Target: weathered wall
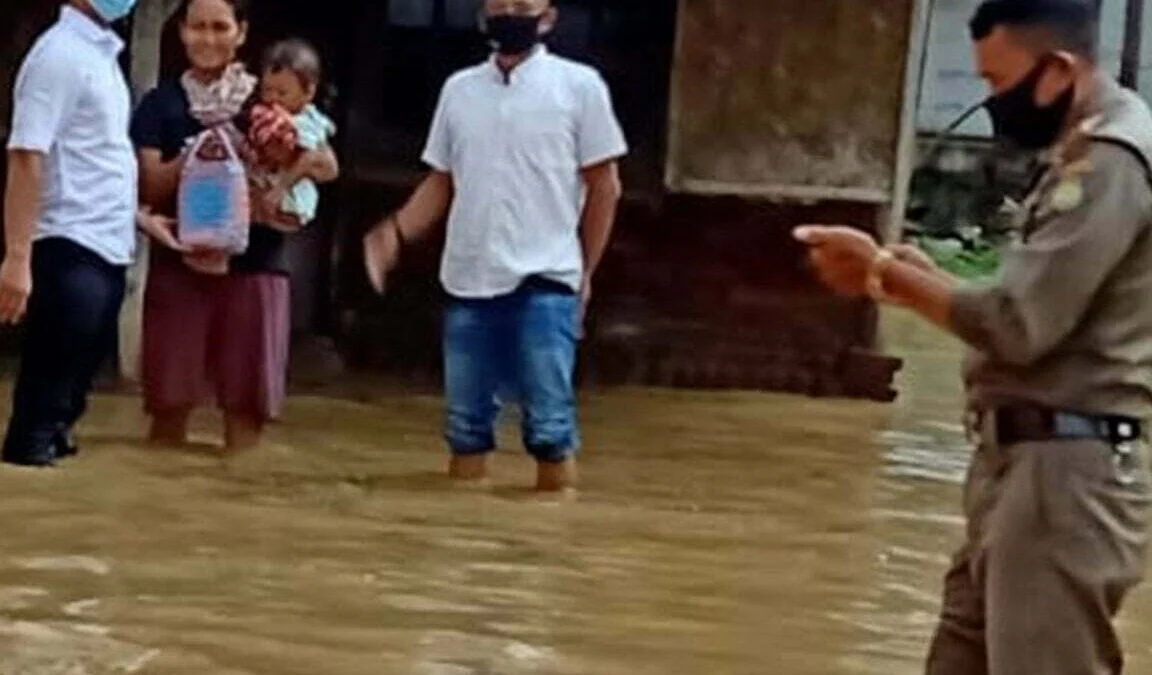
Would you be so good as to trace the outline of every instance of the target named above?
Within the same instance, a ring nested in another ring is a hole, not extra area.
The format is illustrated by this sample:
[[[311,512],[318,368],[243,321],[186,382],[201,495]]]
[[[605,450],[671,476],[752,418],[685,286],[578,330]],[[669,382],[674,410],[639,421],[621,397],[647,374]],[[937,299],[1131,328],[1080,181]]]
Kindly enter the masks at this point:
[[[844,396],[888,400],[893,396],[890,386],[899,362],[872,350],[877,317],[872,303],[839,300],[817,286],[805,264],[804,250],[791,239],[791,226],[806,222],[874,222],[875,208],[859,204],[829,203],[813,206],[785,206],[714,197],[671,197],[657,209],[626,207],[621,214],[617,235],[596,282],[597,297],[586,347],[588,375],[602,383],[637,383],[691,387],[763,389],[822,396]]]
[[[670,134],[669,187],[695,192],[789,193],[785,188],[837,188],[860,192],[852,197],[875,202],[887,201],[892,192],[913,0],[680,0],[680,31],[673,82],[674,99]]]

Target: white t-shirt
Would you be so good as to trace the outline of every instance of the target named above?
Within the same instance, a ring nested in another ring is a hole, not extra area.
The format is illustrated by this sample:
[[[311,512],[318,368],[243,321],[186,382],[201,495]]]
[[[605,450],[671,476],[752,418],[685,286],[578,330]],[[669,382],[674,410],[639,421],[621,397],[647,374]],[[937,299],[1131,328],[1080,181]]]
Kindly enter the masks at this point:
[[[61,237],[90,249],[112,264],[129,265],[135,249],[135,215],[137,204],[137,159],[128,133],[131,113],[130,92],[117,59],[124,46],[116,34],[69,6],[63,6],[58,22],[37,40],[20,69],[13,93],[13,120],[7,148],[43,153],[46,157],[40,216],[35,239]]]
[[[581,170],[627,154],[627,145],[613,110],[607,85],[593,68],[553,55],[542,47],[506,77],[493,60],[453,75],[443,89],[422,160],[435,169],[452,174],[455,187],[440,278],[446,291],[457,298],[492,298],[514,292],[527,277],[541,276],[579,290],[584,272],[579,229],[586,194]]]

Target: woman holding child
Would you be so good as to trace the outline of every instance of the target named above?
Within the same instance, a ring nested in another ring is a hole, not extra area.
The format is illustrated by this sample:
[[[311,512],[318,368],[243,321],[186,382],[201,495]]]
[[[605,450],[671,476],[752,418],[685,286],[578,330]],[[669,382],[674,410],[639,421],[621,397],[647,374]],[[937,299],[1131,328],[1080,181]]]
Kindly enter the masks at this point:
[[[186,443],[189,418],[194,409],[214,396],[225,415],[225,445],[234,449],[258,444],[266,422],[277,416],[284,401],[289,341],[290,286],[284,251],[287,235],[308,223],[316,214],[315,184],[336,179],[339,165],[328,144],[332,125],[309,104],[318,85],[320,62],[314,51],[302,42],[281,43],[269,51],[260,80],[235,59],[247,35],[247,0],[184,0],[176,16],[189,67],[180,78],[163,82],[142,101],[133,121],[132,135],[139,155],[142,203],[155,212],[173,216],[188,146],[206,129],[224,129],[241,152],[252,184],[252,221],[247,249],[235,257],[221,251],[183,248],[173,231],[153,228],[149,275],[144,299],[143,368],[145,407],[152,420],[151,441],[169,446]]]

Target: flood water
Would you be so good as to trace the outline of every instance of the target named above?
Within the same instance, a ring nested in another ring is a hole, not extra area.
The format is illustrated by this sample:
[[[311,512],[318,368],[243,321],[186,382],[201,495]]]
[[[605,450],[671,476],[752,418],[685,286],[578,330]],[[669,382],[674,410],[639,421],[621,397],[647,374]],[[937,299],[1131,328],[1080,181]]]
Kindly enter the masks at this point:
[[[455,491],[441,480],[440,407],[436,398],[388,393],[368,403],[298,397],[264,449],[227,459],[210,452],[154,451],[139,445],[144,421],[133,398],[100,397],[83,427],[84,454],[57,471],[0,470],[0,675],[470,675],[747,675],[917,674],[934,623],[940,576],[960,535],[959,486],[968,457],[958,420],[957,347],[946,338],[899,317],[888,325],[892,349],[909,358],[897,406],[810,400],[766,395],[631,391],[589,394],[585,403],[585,488],[577,500],[563,503],[534,500],[517,488],[533,479],[533,466],[513,445],[498,458],[495,486],[491,491]],[[1140,592],[1130,601],[1123,625],[1133,673],[1152,672],[1152,593]],[[201,440],[211,441],[211,417],[206,417]]]

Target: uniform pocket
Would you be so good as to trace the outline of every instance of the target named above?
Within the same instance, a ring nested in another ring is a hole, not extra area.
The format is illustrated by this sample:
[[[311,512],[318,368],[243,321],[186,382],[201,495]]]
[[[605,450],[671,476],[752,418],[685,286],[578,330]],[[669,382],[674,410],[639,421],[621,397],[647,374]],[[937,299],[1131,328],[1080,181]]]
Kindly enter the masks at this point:
[[[1051,535],[1062,540],[1082,540],[1101,535],[1113,538],[1115,543],[1136,537],[1143,539],[1152,502],[1143,448],[1136,448],[1134,454],[1126,458],[1108,443],[1097,441],[1057,441],[1035,446],[1039,497],[1041,502],[1044,524]]]

